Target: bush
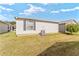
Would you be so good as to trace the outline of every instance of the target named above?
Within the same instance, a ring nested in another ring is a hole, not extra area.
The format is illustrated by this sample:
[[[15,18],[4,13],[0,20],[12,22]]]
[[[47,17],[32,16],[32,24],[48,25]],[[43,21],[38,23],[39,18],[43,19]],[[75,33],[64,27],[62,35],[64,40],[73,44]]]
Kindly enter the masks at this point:
[[[79,31],[79,25],[77,24],[68,24],[66,27],[66,31],[70,33],[71,34],[75,33]]]

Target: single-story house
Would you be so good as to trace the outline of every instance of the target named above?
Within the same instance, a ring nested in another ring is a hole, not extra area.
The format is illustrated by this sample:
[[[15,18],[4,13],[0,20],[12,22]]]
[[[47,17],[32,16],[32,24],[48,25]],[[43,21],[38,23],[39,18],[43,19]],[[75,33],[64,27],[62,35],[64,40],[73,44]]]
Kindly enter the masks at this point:
[[[16,35],[25,34],[39,34],[42,30],[46,32],[44,33],[53,33],[64,32],[65,30],[65,24],[67,23],[63,22],[56,22],[52,21],[40,20],[35,19],[23,18],[16,17]],[[75,22],[74,19],[73,22]],[[71,23],[72,23],[72,22],[71,21]]]
[[[58,22],[49,21],[43,20],[30,19],[26,18],[16,18],[16,33],[17,35],[22,34],[39,34],[43,29],[45,32],[46,33],[58,33],[59,32],[58,27],[59,29],[59,25]]]
[[[73,20],[75,19],[72,19],[68,20],[59,22],[59,32],[66,32],[66,27],[65,29],[66,25],[71,24],[78,24],[77,21]]]
[[[9,30],[10,29],[8,24],[2,21],[0,21],[0,33],[8,32]]]

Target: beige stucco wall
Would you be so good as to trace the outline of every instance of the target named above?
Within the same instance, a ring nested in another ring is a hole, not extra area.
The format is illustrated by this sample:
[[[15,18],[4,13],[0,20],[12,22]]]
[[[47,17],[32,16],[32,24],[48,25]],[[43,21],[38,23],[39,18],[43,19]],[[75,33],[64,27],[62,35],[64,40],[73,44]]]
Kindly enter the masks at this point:
[[[58,31],[58,24],[54,23],[42,22],[36,22],[36,30],[40,32],[41,30],[45,30],[46,33],[57,33]]]
[[[57,33],[58,31],[58,24],[54,23],[50,23],[46,22],[48,23],[44,22],[36,22],[35,26],[36,24],[36,30],[28,30],[24,31],[23,28],[23,20],[18,21],[17,19],[16,21],[16,32],[17,36],[19,34],[38,34],[41,30],[45,30],[46,33]]]

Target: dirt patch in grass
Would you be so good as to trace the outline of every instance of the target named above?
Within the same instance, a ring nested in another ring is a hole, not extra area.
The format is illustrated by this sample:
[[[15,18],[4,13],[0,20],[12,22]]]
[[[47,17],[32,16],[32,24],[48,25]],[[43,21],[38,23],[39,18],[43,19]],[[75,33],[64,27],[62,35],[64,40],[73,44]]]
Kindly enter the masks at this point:
[[[79,56],[79,41],[77,42],[78,41],[74,41],[72,42],[58,42],[54,44],[50,47],[38,55],[41,56]]]

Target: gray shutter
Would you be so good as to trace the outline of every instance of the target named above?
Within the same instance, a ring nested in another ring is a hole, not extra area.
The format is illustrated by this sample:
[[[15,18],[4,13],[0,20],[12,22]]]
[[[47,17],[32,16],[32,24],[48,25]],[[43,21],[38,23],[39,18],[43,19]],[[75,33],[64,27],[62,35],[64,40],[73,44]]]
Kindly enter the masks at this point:
[[[35,31],[36,29],[36,22],[34,20],[34,27],[33,25]]]
[[[25,32],[26,30],[26,20],[24,20],[23,25],[24,23],[23,28]]]

